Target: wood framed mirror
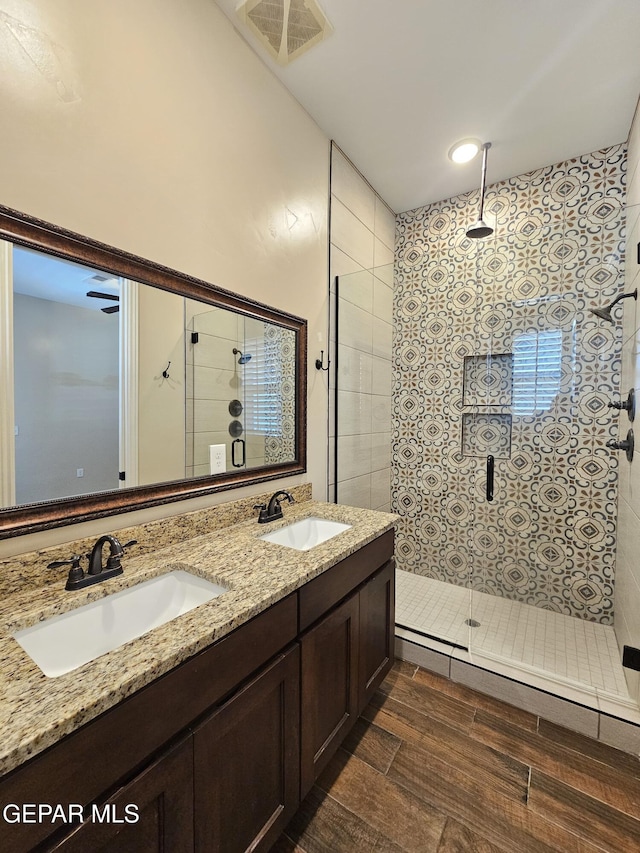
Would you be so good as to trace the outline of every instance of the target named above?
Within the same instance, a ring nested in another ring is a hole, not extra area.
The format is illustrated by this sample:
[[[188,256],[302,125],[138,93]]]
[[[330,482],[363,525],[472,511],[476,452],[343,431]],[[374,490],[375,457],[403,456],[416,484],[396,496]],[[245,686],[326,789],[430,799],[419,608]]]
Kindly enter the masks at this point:
[[[306,425],[307,321],[195,278],[10,209],[0,206],[0,331],[3,349],[0,364],[0,539],[181,500],[306,472]]]

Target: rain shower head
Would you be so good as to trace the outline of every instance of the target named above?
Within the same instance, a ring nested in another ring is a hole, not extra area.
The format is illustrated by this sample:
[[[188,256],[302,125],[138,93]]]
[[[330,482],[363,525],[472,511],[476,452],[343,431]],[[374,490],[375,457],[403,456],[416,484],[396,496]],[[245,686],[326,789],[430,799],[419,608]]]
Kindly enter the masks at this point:
[[[611,314],[612,309],[620,300],[627,298],[633,298],[637,301],[637,288],[632,292],[620,295],[607,306],[600,308],[590,309],[591,313],[599,318],[614,324],[614,320]]]
[[[477,222],[466,231],[466,236],[470,238],[483,238],[492,234],[494,229],[488,225],[480,218]]]
[[[233,354],[239,356],[238,360],[238,364],[244,365],[250,361],[253,355],[249,354],[243,354],[239,349],[235,348],[233,350]]]
[[[611,305],[603,308],[590,309],[591,313],[599,318],[609,322],[614,323],[613,318],[610,312],[611,310]]]
[[[486,237],[493,233],[494,229],[483,221],[483,217],[485,188],[487,157],[487,151],[491,146],[491,142],[483,143],[483,153],[480,196],[480,207],[478,221],[466,231],[466,236],[474,239]]]

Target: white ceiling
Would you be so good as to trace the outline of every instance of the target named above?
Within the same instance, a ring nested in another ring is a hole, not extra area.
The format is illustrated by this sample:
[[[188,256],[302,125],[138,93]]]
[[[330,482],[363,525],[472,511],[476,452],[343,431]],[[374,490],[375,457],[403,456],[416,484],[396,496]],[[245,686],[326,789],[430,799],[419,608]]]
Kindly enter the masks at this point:
[[[15,293],[96,310],[115,305],[113,301],[86,297],[87,292],[91,290],[116,295],[120,294],[118,279],[110,274],[92,268],[15,245],[13,253],[13,288]]]
[[[486,179],[490,183],[626,140],[640,90],[640,0],[376,0],[319,0],[335,32],[283,69],[272,60],[234,14],[239,0],[216,0],[241,33],[329,137],[334,139],[392,208],[399,212],[477,188],[480,177],[480,158],[458,167],[446,158],[450,146],[463,137],[473,137],[492,142]]]

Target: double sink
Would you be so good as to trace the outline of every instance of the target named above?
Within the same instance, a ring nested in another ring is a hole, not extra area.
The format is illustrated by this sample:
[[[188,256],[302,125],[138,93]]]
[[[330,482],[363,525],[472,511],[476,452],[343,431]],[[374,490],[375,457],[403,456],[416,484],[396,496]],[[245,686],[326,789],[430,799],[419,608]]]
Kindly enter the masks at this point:
[[[62,614],[50,618],[28,628],[16,632],[12,635],[47,677],[57,677],[72,671],[219,596],[228,591],[228,587],[211,582],[184,570],[175,570]],[[258,537],[263,541],[301,551],[307,551],[349,529],[351,525],[310,516]]]

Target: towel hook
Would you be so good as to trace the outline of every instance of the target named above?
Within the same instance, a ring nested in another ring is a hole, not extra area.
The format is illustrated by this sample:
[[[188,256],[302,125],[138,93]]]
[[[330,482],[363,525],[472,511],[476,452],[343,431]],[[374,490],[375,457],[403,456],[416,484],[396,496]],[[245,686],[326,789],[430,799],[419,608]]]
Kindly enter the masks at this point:
[[[324,367],[324,350],[321,350],[321,357],[315,361],[315,366],[317,370],[329,371],[330,362],[328,359],[327,363],[327,367]]]

